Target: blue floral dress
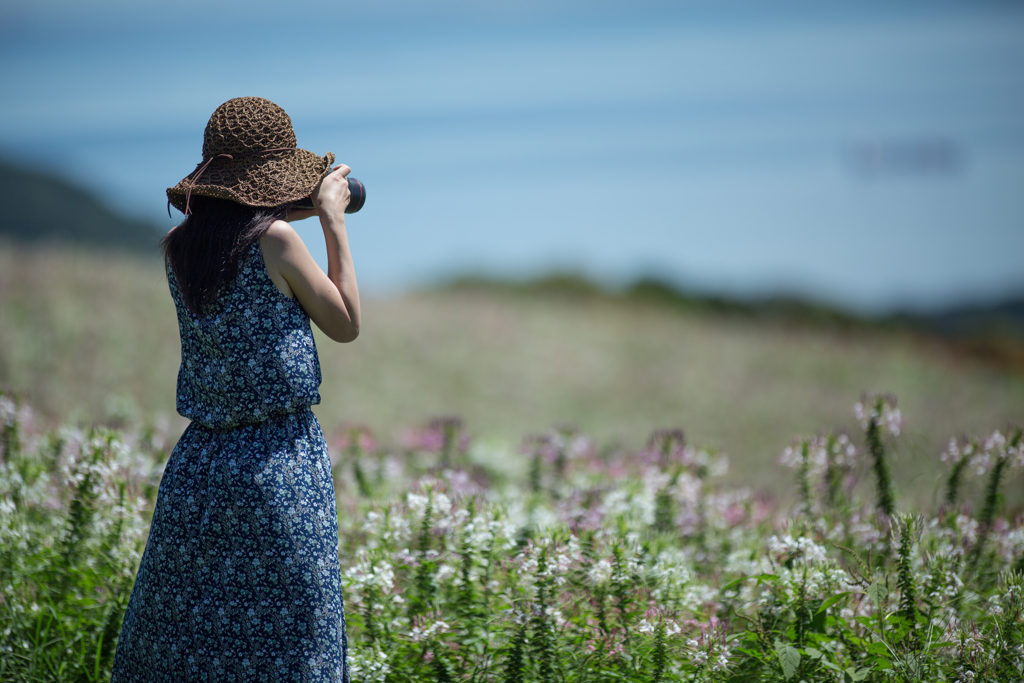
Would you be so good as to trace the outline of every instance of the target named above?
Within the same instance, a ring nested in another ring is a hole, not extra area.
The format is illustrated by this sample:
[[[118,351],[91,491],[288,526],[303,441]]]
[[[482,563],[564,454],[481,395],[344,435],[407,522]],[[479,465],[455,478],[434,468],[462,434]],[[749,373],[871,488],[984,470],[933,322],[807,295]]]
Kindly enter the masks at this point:
[[[165,468],[146,546],[121,629],[111,681],[280,682],[348,682],[347,641],[340,578],[336,503],[329,457],[319,423],[308,406],[319,403],[320,368],[308,316],[297,302],[284,296],[269,277],[258,241],[232,284],[223,290],[214,309],[202,316],[193,315],[185,305],[171,268],[167,276],[177,311],[183,352],[177,391],[177,411],[192,421],[178,442]]]

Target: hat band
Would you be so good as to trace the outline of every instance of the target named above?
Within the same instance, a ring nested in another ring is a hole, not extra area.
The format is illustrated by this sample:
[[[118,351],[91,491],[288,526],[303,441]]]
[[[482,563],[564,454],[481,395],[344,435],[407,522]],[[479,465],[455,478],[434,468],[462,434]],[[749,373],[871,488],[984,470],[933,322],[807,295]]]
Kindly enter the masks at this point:
[[[196,168],[188,177],[190,181],[188,187],[186,195],[185,215],[188,216],[190,212],[190,199],[192,190],[196,182],[203,174],[212,162],[218,159],[223,158],[230,160],[241,157],[245,157],[275,152],[286,151],[299,151],[301,148],[291,147],[284,147],[248,152],[243,152],[231,154],[227,153],[218,154],[207,159]],[[168,198],[168,213],[170,217],[170,201]]]

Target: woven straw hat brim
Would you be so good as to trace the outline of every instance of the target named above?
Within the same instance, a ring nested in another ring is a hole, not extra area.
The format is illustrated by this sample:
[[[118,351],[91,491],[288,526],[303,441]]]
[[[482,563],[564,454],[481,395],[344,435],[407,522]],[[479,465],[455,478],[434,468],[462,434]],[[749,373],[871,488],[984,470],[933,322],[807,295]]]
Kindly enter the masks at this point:
[[[230,200],[245,205],[259,207],[277,206],[307,197],[330,171],[336,156],[329,152],[323,157],[302,149],[255,154],[233,159],[215,158],[195,180],[190,175],[166,192],[170,203],[184,214],[190,186],[191,194]]]

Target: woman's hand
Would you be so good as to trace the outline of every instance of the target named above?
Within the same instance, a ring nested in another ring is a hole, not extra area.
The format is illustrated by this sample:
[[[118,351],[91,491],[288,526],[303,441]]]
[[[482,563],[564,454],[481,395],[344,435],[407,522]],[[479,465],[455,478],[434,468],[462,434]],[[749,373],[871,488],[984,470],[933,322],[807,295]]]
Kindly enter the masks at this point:
[[[330,221],[339,220],[344,221],[344,213],[350,201],[350,191],[348,186],[347,177],[351,170],[347,165],[339,164],[333,168],[332,172],[326,176],[314,190],[312,196],[313,202],[321,219],[326,218]]]

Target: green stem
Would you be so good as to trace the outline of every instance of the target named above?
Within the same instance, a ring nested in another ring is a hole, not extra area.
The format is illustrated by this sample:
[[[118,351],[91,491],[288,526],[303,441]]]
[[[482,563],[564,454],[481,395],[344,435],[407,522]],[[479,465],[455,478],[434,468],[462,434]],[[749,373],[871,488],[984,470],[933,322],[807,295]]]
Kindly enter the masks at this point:
[[[959,496],[959,488],[962,481],[962,477],[968,463],[968,457],[961,457],[954,465],[947,480],[946,487],[946,506],[954,507]]]
[[[874,471],[876,476],[877,496],[877,508],[888,517],[892,517],[895,511],[895,507],[891,476],[886,460],[877,419],[873,418],[868,421],[866,432],[866,439],[869,451],[872,455]]]
[[[809,443],[806,439],[801,442],[801,463],[799,472],[801,496],[804,514],[810,515],[811,509],[810,465],[809,460]]]

